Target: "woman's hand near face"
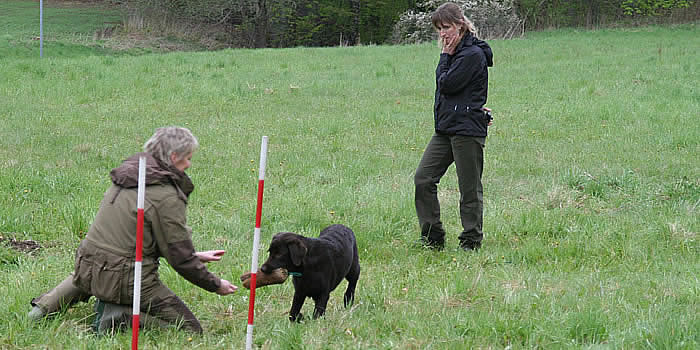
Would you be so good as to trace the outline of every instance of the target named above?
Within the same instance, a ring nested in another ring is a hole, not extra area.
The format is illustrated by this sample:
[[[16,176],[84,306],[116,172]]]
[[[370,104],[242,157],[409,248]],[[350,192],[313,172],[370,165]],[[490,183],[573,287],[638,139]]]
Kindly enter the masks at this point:
[[[450,24],[444,23],[437,27],[441,39],[443,44],[442,49],[442,53],[446,53],[450,55],[454,54],[462,36],[460,32],[461,26],[456,24]]]
[[[449,36],[451,37],[444,37],[443,42],[442,53],[446,53],[450,55],[452,55],[455,53],[456,47],[459,42],[457,37]]]

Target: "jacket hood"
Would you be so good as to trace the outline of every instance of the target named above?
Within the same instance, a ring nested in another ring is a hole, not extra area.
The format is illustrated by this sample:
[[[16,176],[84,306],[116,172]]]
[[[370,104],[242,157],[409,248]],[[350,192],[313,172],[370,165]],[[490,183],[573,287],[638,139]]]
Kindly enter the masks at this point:
[[[484,41],[479,39],[471,34],[469,34],[463,40],[461,45],[466,46],[474,45],[482,49],[484,53],[488,67],[493,67],[493,54],[491,49],[489,45]]]
[[[138,175],[139,159],[142,155],[146,157],[146,185],[163,184],[171,184],[177,189],[178,195],[183,201],[187,202],[188,197],[194,189],[194,185],[188,175],[176,168],[166,164],[149,153],[148,152],[138,153],[128,158],[118,167],[113,169],[110,173],[111,179],[114,184],[123,188],[134,188],[138,187]]]

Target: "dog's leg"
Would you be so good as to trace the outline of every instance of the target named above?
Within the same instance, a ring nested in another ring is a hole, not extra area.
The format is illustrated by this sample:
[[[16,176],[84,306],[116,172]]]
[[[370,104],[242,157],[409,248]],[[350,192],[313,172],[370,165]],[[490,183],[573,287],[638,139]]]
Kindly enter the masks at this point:
[[[315,302],[315,306],[313,318],[315,319],[322,316],[325,312],[326,308],[329,298],[329,293],[327,293],[313,298]]]
[[[301,309],[304,303],[306,296],[299,293],[295,292],[293,299],[292,305],[289,318],[293,323],[295,321],[300,322],[303,318],[303,317],[300,312]]]
[[[345,277],[348,282],[348,285],[344,295],[344,306],[347,307],[354,303],[354,298],[355,290],[360,273],[360,265],[357,261],[353,264],[349,272]]]

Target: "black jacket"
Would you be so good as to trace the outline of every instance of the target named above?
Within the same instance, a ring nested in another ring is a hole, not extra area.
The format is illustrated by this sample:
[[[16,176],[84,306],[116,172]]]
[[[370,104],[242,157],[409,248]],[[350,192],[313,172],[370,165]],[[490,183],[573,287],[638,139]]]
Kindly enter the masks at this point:
[[[436,71],[436,86],[434,110],[435,131],[441,134],[485,137],[487,133],[488,118],[482,109],[487,100],[488,78],[487,68],[493,65],[491,49],[487,43],[468,33],[457,47],[454,55],[441,54]]]

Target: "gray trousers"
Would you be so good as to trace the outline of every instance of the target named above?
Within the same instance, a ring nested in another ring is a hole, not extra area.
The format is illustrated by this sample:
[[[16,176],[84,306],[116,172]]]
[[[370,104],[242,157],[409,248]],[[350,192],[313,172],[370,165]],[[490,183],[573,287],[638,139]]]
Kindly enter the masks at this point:
[[[203,330],[199,322],[183,301],[161,282],[156,276],[148,275],[142,277],[141,300],[140,304],[142,313],[142,319],[146,320],[148,315],[156,318],[159,324],[168,323],[196,333],[202,333]],[[92,295],[83,291],[73,284],[73,272],[70,275],[50,291],[32,300],[31,304],[42,308],[48,314],[62,310],[76,303],[88,300]],[[133,299],[133,282],[129,283],[132,291],[128,293]]]
[[[416,210],[423,240],[432,245],[444,246],[445,233],[440,220],[440,205],[437,194],[437,186],[440,180],[452,163],[456,166],[460,194],[459,209],[463,230],[459,237],[461,247],[474,248],[480,247],[483,236],[483,189],[481,180],[483,169],[483,150],[485,146],[485,137],[473,137],[457,135],[444,135],[435,133],[425,150],[414,177],[415,189],[415,202]]]

